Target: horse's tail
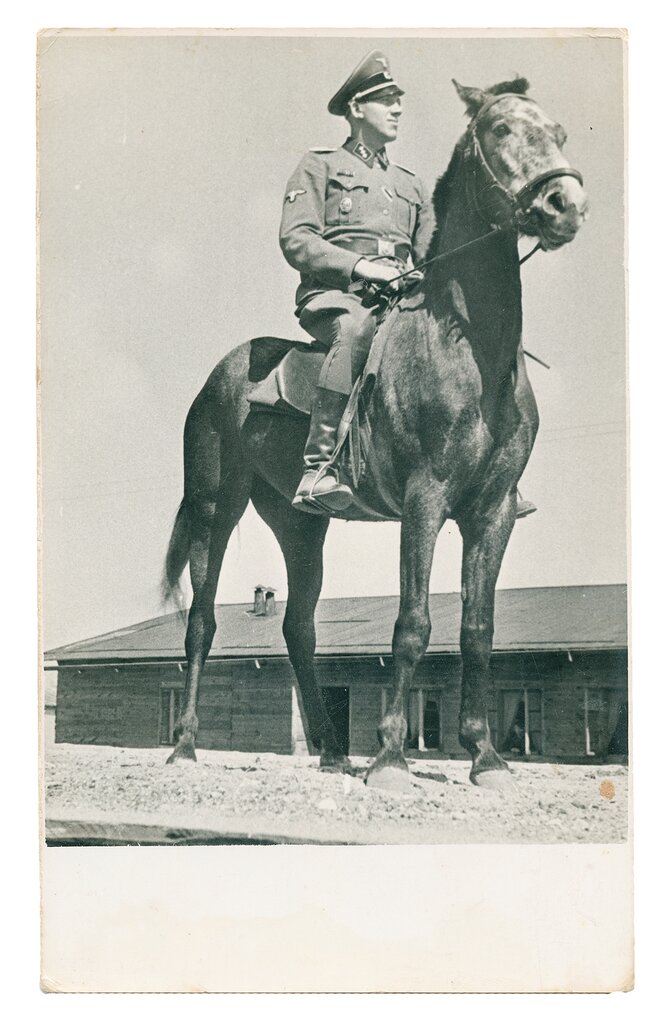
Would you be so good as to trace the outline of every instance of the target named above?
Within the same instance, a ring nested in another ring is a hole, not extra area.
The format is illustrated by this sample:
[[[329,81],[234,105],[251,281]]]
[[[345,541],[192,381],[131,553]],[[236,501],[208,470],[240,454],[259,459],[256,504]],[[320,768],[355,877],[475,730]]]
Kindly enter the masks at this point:
[[[191,541],[189,517],[184,497],[177,511],[166,555],[161,587],[163,603],[173,602],[180,613],[184,615],[186,608],[184,596],[180,583],[180,578],[189,559]]]

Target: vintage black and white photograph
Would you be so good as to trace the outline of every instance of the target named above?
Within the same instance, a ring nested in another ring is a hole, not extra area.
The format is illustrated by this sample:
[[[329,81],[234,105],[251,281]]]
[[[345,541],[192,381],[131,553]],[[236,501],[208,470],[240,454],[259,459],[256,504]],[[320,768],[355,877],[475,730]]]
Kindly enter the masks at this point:
[[[618,30],[530,32],[110,31],[52,29],[38,37],[44,839],[47,857],[62,849],[154,847],[253,849],[440,845],[624,845],[630,840],[625,280],[625,34]]]

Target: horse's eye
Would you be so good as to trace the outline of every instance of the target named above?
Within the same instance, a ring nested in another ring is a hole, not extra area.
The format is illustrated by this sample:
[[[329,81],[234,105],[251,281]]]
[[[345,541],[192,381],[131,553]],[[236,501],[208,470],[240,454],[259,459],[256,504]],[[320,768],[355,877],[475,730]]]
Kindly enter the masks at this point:
[[[510,133],[510,129],[508,125],[504,122],[500,122],[492,127],[492,132],[496,137],[501,138],[505,137]]]

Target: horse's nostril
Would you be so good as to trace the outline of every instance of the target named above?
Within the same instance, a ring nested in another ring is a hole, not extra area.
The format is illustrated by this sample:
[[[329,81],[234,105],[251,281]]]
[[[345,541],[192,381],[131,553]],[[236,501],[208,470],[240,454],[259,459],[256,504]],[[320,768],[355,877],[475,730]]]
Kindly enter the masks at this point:
[[[567,208],[567,204],[562,193],[558,191],[550,193],[547,200],[549,205],[553,208],[555,212],[560,213],[564,212]]]

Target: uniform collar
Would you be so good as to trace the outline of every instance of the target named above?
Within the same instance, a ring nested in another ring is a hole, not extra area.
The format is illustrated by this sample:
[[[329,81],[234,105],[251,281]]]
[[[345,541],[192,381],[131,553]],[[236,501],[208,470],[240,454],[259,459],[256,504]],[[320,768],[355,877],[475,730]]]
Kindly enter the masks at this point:
[[[354,155],[371,168],[376,160],[383,169],[387,168],[389,162],[384,148],[376,152],[374,152],[361,142],[357,141],[352,138],[348,138],[343,147],[352,154]]]

